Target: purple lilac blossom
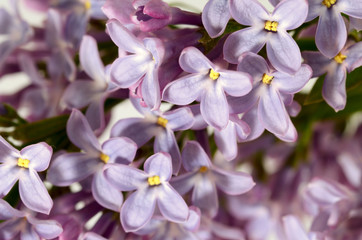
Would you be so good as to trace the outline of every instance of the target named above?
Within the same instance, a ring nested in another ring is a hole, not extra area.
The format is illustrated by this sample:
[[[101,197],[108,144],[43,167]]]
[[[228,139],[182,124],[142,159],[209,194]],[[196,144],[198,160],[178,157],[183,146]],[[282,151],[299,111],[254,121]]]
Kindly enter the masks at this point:
[[[192,196],[192,204],[200,208],[202,212],[213,217],[217,212],[219,207],[218,198],[216,187],[228,195],[237,195],[242,194],[250,190],[255,184],[250,175],[242,172],[230,171],[224,170],[213,165],[207,155],[198,142],[194,141],[188,141],[185,146],[182,152],[182,160],[183,166],[187,172],[186,173],[173,178],[171,182],[172,186],[182,195],[183,195],[193,189]]]
[[[48,167],[52,154],[52,148],[47,144],[43,142],[27,146],[20,151],[11,146],[4,138],[0,136],[0,182],[2,183],[0,189],[0,197],[7,195],[16,182],[19,180],[19,189],[20,197],[25,206],[34,211],[40,212],[48,215],[53,205],[53,202],[49,194],[37,172],[45,171]]]
[[[362,66],[362,42],[358,42],[353,44],[349,43],[336,55],[332,58],[328,58],[319,52],[306,51],[302,53],[305,62],[312,68],[313,72],[313,77],[318,77],[326,73],[324,80],[323,86],[322,93],[324,99],[336,112],[341,110],[345,108],[347,95],[346,94],[346,82],[347,72],[349,73],[358,67]]]
[[[111,79],[115,84],[121,88],[140,88],[142,97],[149,108],[156,110],[159,108],[161,102],[160,95],[160,88],[158,78],[158,69],[163,60],[164,54],[164,49],[162,41],[157,38],[144,38],[142,41],[135,36],[117,20],[113,19],[106,24],[108,32],[113,41],[121,49],[132,54],[117,58],[112,65],[111,73]]]
[[[196,100],[200,101],[200,108],[202,116],[207,123],[219,130],[223,129],[228,125],[229,116],[228,105],[225,92],[229,95],[237,97],[246,95],[251,89],[251,77],[246,73],[240,71],[225,70],[214,64],[199,50],[194,47],[189,47],[184,49],[179,58],[179,62],[182,69],[190,74],[180,78],[168,84],[163,91],[163,100],[179,105],[186,105],[191,103]]]
[[[224,31],[229,20],[230,20],[231,16],[229,8],[229,0],[209,0],[206,4],[202,12],[202,22],[206,30],[210,36],[210,37],[215,38],[221,35]]]
[[[287,32],[300,26],[306,19],[308,12],[308,4],[306,0],[286,0],[279,3],[271,14],[256,0],[230,0],[230,6],[231,14],[236,21],[243,25],[252,26],[233,33],[229,36],[225,42],[224,49],[224,58],[231,63],[237,63],[241,54],[250,51],[256,53],[260,51],[265,44],[267,52],[268,58],[275,69],[291,74],[293,74],[300,68],[301,62],[301,57],[299,47],[293,39]]]
[[[122,191],[131,191],[136,190],[125,201],[121,209],[121,222],[123,227],[126,232],[137,231],[146,225],[151,219],[155,211],[157,204],[157,208],[163,217],[172,222],[185,222],[189,216],[188,206],[183,199],[173,188],[169,183],[172,173],[172,164],[170,154],[160,152],[153,155],[146,160],[144,164],[144,171],[125,165],[113,164],[106,167],[105,172],[105,176],[113,186]]]
[[[73,183],[87,178],[93,174],[92,187],[92,194],[98,203],[107,208],[118,211],[123,201],[123,197],[121,193],[107,182],[103,175],[103,171],[104,167],[111,163],[129,164],[134,159],[137,148],[136,144],[131,140],[124,137],[112,138],[100,145],[96,137],[92,131],[86,119],[79,110],[73,109],[72,113],[67,124],[67,135],[72,142],[84,152],[70,153],[65,153],[60,155],[55,158],[48,172],[47,179],[56,186],[68,186]]]

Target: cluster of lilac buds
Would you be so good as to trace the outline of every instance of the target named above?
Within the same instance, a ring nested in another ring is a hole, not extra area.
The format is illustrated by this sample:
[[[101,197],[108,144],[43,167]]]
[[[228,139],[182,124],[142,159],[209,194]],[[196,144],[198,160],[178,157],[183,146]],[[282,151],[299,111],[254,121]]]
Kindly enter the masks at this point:
[[[207,0],[198,2],[201,12],[186,10],[195,8],[186,1],[178,6],[165,0],[3,0],[0,5],[0,240],[35,240],[48,239],[71,240],[185,240],[362,240],[362,0]]]

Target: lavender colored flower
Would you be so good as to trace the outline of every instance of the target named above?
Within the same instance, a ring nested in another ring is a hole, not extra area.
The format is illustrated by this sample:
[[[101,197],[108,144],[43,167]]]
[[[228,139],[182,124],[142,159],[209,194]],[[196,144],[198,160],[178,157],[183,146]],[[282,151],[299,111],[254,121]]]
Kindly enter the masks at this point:
[[[13,208],[5,201],[2,199],[0,199],[0,220],[5,220],[0,225],[0,238],[3,240],[22,239],[51,239],[55,238],[61,234],[63,230],[61,225],[57,221],[51,220],[39,220],[34,217],[29,213],[23,212]]]
[[[241,24],[252,27],[243,29],[231,34],[227,39],[224,46],[224,56],[226,60],[232,63],[238,63],[238,59],[242,53],[250,51],[255,53],[259,52],[266,42],[266,47],[268,58],[275,69],[291,74],[294,74],[300,68],[301,62],[301,57],[299,48],[297,44],[287,32],[300,26],[306,19],[308,11],[308,4],[306,0],[286,0],[279,3],[271,15],[257,0],[230,0],[230,6],[231,14],[235,20]]]
[[[289,126],[291,122],[285,106],[284,102],[291,102],[293,94],[299,92],[309,80],[312,74],[312,71],[308,65],[303,64],[297,71],[295,75],[291,75],[270,69],[266,61],[259,55],[250,52],[242,54],[238,68],[240,71],[244,71],[250,74],[254,78],[253,89],[247,96],[232,99],[231,97],[229,103],[230,104],[232,113],[239,113],[248,111],[254,107],[258,107],[256,112],[249,112],[253,115],[248,116],[255,120],[259,119],[261,126],[269,131],[277,135],[282,136],[286,135],[289,131],[293,131]],[[249,125],[253,129],[252,125],[258,124],[244,119]],[[258,117],[254,117],[256,113]]]
[[[143,41],[137,38],[126,28],[119,22],[116,20],[110,20],[107,24],[107,29],[112,39],[119,48],[132,54],[120,57],[112,64],[111,75],[111,80],[117,85],[122,88],[140,88],[141,90],[142,97],[148,107],[154,110],[158,109],[161,103],[160,96],[160,88],[158,78],[158,69],[164,57],[164,50],[162,41],[156,38],[144,38]]]
[[[144,171],[125,165],[113,164],[106,167],[105,172],[106,178],[118,189],[122,191],[131,191],[136,190],[125,201],[121,209],[121,222],[123,227],[126,232],[137,231],[146,225],[150,220],[156,208],[156,205],[161,214],[168,220],[174,222],[185,222],[189,215],[188,207],[183,199],[173,188],[169,183],[172,173],[172,169],[171,158],[169,154],[160,152],[153,155],[146,160],[144,164]]]
[[[188,141],[186,144],[182,152],[182,162],[187,173],[181,175],[173,178],[171,182],[172,186],[182,195],[193,189],[192,196],[192,204],[200,208],[204,212],[211,216],[215,216],[218,210],[218,196],[216,187],[222,191],[229,195],[237,195],[242,194],[250,190],[255,184],[249,174],[239,172],[223,170],[213,165],[212,164],[209,158],[198,142],[194,141]]]
[[[308,15],[306,21],[310,21],[319,16],[318,26],[315,38],[316,43],[317,47],[322,54],[330,58],[335,57],[341,50],[345,44],[347,39],[347,31],[346,26],[341,13],[357,18],[362,18],[362,1],[360,0],[308,0],[309,4],[309,8]]]
[[[308,51],[301,53],[306,63],[312,67],[313,73],[313,77],[318,77],[326,73],[324,80],[322,92],[323,97],[327,103],[337,111],[344,109],[346,102],[346,79],[347,73],[351,72],[356,68],[362,65],[362,43],[348,44],[337,54],[331,59],[326,57],[322,54],[318,52],[314,52]]]
[[[118,190],[109,185],[103,174],[103,168],[111,163],[116,163],[129,164],[135,156],[137,148],[136,144],[129,139],[124,137],[116,138],[112,138],[100,145],[85,118],[79,110],[73,109],[72,113],[67,124],[67,133],[70,140],[84,152],[70,153],[65,153],[56,157],[48,171],[47,178],[50,182],[57,186],[68,186],[73,183],[85,179],[93,174],[92,187],[92,194],[98,203],[107,208],[118,211],[123,201],[123,196]]]
[[[179,61],[181,68],[185,71],[191,73],[168,84],[163,91],[163,100],[176,104],[181,105],[189,104],[196,100],[200,101],[201,114],[207,123],[219,130],[223,129],[228,125],[229,116],[228,105],[225,92],[232,96],[245,96],[251,89],[251,79],[249,75],[243,72],[224,70],[214,64],[210,61],[197,49],[193,47],[189,47],[184,49],[180,56]]]
[[[20,197],[25,206],[32,210],[46,214],[48,215],[53,205],[53,202],[49,194],[42,181],[39,177],[37,172],[41,172],[47,169],[52,155],[52,148],[47,144],[43,142],[27,146],[20,151],[11,146],[5,139],[0,136],[0,182],[2,183],[0,189],[0,197],[7,195],[16,182],[19,180],[19,189]]]
[[[209,35],[213,38],[220,36],[224,31],[229,20],[231,16],[229,8],[229,0],[209,0],[206,4],[202,12],[202,22],[205,28]]]

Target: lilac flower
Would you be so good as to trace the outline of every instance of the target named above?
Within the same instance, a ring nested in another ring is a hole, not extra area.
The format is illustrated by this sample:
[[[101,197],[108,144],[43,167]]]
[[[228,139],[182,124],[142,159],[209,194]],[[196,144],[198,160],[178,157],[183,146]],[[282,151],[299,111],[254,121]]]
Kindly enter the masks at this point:
[[[104,110],[104,101],[109,94],[118,88],[113,83],[109,81],[109,73],[107,73],[100,58],[95,39],[90,36],[84,36],[80,48],[80,62],[84,70],[93,81],[79,80],[73,82],[68,86],[63,95],[62,100],[68,108],[77,108],[79,109],[89,105],[85,115],[92,129],[98,133],[105,127]]]
[[[136,190],[127,198],[122,207],[121,212],[121,222],[123,227],[126,232],[139,230],[149,222],[155,210],[157,202],[157,207],[163,216],[170,221],[177,222],[185,222],[189,215],[188,207],[182,197],[173,189],[169,183],[172,173],[172,168],[171,159],[169,154],[160,152],[153,155],[146,160],[144,164],[144,172],[138,169],[129,166],[117,164],[113,164],[105,168],[105,176],[115,187],[122,191],[131,191]]]
[[[0,199],[0,220],[5,220],[0,225],[0,237],[2,240],[23,239],[51,239],[55,238],[60,235],[63,230],[61,225],[57,221],[51,220],[40,220],[35,218],[28,213],[23,212],[13,208],[5,201],[2,199]]]
[[[234,71],[221,69],[208,60],[199,50],[193,47],[189,47],[184,49],[180,56],[179,61],[181,68],[185,71],[191,73],[172,82],[166,86],[163,92],[163,99],[171,103],[181,105],[186,105],[191,103],[196,100],[200,101],[201,105],[200,107],[202,116],[208,124],[219,130],[223,129],[228,125],[229,116],[228,105],[225,92],[232,96],[243,96],[251,90],[251,79],[249,75],[243,72]]]
[[[0,197],[7,195],[16,182],[19,180],[19,189],[20,197],[25,206],[32,210],[46,214],[48,215],[53,205],[53,202],[47,190],[39,177],[37,172],[43,171],[47,169],[52,155],[52,148],[47,144],[43,142],[27,146],[20,151],[11,146],[5,139],[0,136],[0,182],[2,183],[0,189]]]
[[[300,68],[301,62],[301,57],[299,48],[297,44],[287,32],[298,27],[303,23],[307,16],[308,10],[308,4],[306,0],[286,0],[279,3],[271,15],[257,0],[230,0],[230,6],[231,14],[235,20],[241,24],[246,25],[251,27],[243,29],[231,34],[227,39],[224,46],[224,56],[226,60],[232,63],[238,63],[238,59],[242,53],[250,51],[255,53],[259,52],[266,42],[266,48],[268,57],[271,63],[276,69],[293,75]]]
[[[110,20],[107,24],[107,29],[110,36],[117,46],[121,49],[132,54],[123,57],[119,57],[112,65],[111,74],[111,80],[117,85],[122,88],[139,87],[141,90],[142,97],[149,108],[154,109],[158,109],[160,105],[160,88],[158,78],[158,69],[164,57],[164,49],[161,40],[154,38],[146,38],[142,41],[134,36],[128,29],[123,26],[116,20]]]
[[[79,110],[73,109],[72,113],[67,124],[67,133],[70,140],[78,147],[84,151],[82,152],[61,154],[55,158],[48,172],[47,179],[56,186],[68,186],[73,183],[85,179],[93,174],[92,187],[92,194],[98,203],[107,208],[118,211],[123,201],[123,196],[118,190],[109,185],[103,175],[103,168],[111,163],[118,163],[127,164],[132,161],[136,153],[137,147],[134,142],[129,139],[124,137],[120,138],[112,138],[100,145],[85,118]]]
[[[313,233],[307,234],[303,228],[298,218],[293,215],[287,215],[282,218],[283,225],[284,227],[285,239],[287,240],[291,239],[300,240],[322,240],[324,239],[321,234]]]
[[[323,97],[327,103],[337,111],[344,109],[346,102],[346,85],[345,87],[347,73],[351,72],[356,68],[362,65],[362,43],[360,42],[352,45],[350,44],[346,45],[342,50],[331,59],[326,57],[322,54],[318,52],[311,52],[307,51],[302,53],[304,59],[306,64],[310,65],[313,70],[313,77],[317,77],[327,73],[324,80],[322,92]]]
[[[218,199],[216,187],[222,191],[229,195],[237,195],[242,194],[250,190],[255,184],[249,174],[238,172],[233,172],[224,170],[217,167],[213,166],[209,158],[198,142],[194,141],[188,141],[186,144],[182,152],[182,157],[183,165],[187,172],[184,174],[173,178],[171,182],[172,186],[182,195],[188,192],[193,188],[192,197],[192,204],[200,208],[204,212],[214,217],[218,210]]]
[[[172,159],[172,166],[173,174],[177,174],[181,166],[181,154],[173,131],[177,131],[189,129],[194,123],[193,115],[189,108],[184,107],[169,111],[163,113],[159,111],[150,111],[150,109],[141,107],[137,100],[133,99],[134,106],[144,115],[144,118],[132,118],[122,119],[115,123],[111,130],[111,137],[122,136],[130,138],[136,143],[139,148],[147,142],[153,137],[155,137],[154,144],[154,152],[160,152],[160,151],[169,153]]]
[[[347,30],[341,13],[357,18],[362,18],[362,0],[308,0],[309,6],[308,16],[306,21],[310,21],[319,16],[318,26],[315,38],[316,43],[317,47],[322,54],[330,58],[335,57],[341,50],[345,44],[347,39]]]
[[[232,113],[239,113],[247,111],[254,107],[258,108],[256,112],[249,112],[253,115],[248,116],[254,119],[259,119],[259,123],[251,121],[245,120],[250,126],[253,129],[252,125],[259,124],[259,130],[261,126],[271,132],[277,135],[282,136],[293,130],[289,127],[291,123],[289,116],[285,107],[284,102],[291,102],[293,94],[300,91],[308,81],[312,74],[312,72],[309,66],[304,64],[300,67],[294,75],[290,75],[286,73],[271,70],[265,60],[259,55],[252,53],[245,53],[241,56],[238,68],[240,71],[244,71],[250,74],[254,80],[253,89],[248,95],[237,98],[230,98],[229,102]]]
[[[210,37],[214,38],[220,36],[224,31],[229,20],[231,16],[229,9],[229,0],[209,0],[206,4],[202,12],[202,22],[206,30],[210,36]]]

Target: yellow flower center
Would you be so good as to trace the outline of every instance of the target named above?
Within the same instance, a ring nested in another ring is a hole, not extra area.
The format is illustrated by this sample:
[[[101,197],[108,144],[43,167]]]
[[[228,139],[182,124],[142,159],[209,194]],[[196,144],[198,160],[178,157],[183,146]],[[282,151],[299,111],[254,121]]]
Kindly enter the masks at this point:
[[[322,3],[324,5],[328,8],[332,7],[335,3],[336,5],[337,0],[323,0]]]
[[[164,118],[160,117],[158,117],[157,122],[157,124],[165,128],[166,128],[166,126],[168,122],[168,120]]]
[[[213,80],[217,80],[219,78],[220,74],[212,69],[210,69],[209,74],[209,78]]]
[[[87,11],[88,10],[91,8],[91,1],[90,0],[86,0],[84,4],[84,5]]]
[[[20,167],[27,168],[29,168],[29,163],[30,161],[28,159],[18,158],[18,163],[16,164]]]
[[[161,184],[161,182],[159,176],[155,175],[156,176],[148,177],[148,184],[151,186],[156,186]]]
[[[347,58],[347,56],[340,53],[334,57],[334,60],[338,63],[340,64],[344,62],[343,61]]]
[[[278,22],[274,21],[269,21],[269,20],[265,22],[265,24],[264,29],[270,32],[277,32]]]
[[[203,173],[209,170],[208,169],[206,166],[201,166],[199,170],[200,173]]]
[[[108,162],[110,158],[107,154],[101,153],[100,157],[101,161],[104,161],[102,162],[107,163]]]
[[[266,84],[270,85],[274,77],[266,74],[267,73],[264,73],[262,78],[262,82],[265,84]]]

